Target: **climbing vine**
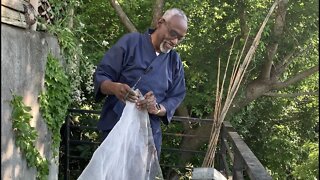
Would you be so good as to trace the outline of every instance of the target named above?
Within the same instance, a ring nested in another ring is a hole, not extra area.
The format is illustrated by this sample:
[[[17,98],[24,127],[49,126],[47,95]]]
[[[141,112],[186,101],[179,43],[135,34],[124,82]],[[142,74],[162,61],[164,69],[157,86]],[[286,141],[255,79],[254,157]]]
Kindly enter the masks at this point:
[[[70,92],[71,92],[70,83],[69,79],[60,63],[58,59],[54,57],[50,52],[48,55],[46,68],[45,75],[45,91],[42,92],[39,97],[40,101],[40,109],[45,122],[47,123],[48,128],[52,133],[52,149],[55,157],[58,153],[58,148],[60,144],[61,138],[60,133],[60,129],[63,123],[67,113],[67,109],[71,101]]]
[[[54,18],[50,20],[50,23],[47,23],[47,19],[44,17],[39,17],[39,22],[38,30],[47,32],[57,37],[58,42],[60,47],[61,53],[65,62],[64,66],[66,70],[67,74],[69,78],[71,89],[71,95],[72,99],[73,107],[77,105],[81,102],[83,94],[80,87],[83,82],[82,77],[84,73],[82,69],[86,70],[91,66],[87,66],[87,59],[83,56],[82,51],[82,40],[80,40],[79,35],[84,33],[84,26],[79,25],[83,23],[81,23],[77,15],[73,12],[78,5],[79,7],[82,1],[74,0],[63,1],[57,0],[50,0],[50,2],[52,9],[50,9],[52,15],[54,13]]]
[[[22,100],[22,97],[13,94],[13,99],[11,100],[12,112],[12,124],[13,130],[15,134],[16,144],[20,149],[22,153],[25,157],[27,162],[28,167],[35,167],[37,170],[37,179],[42,180],[46,180],[49,173],[49,164],[47,160],[41,156],[39,152],[35,146],[36,140],[38,136],[37,132],[34,127],[30,126],[30,120],[34,117],[30,113],[31,107],[25,105]]]
[[[40,103],[40,110],[49,130],[51,131],[52,143],[51,147],[55,158],[58,154],[58,149],[61,141],[60,130],[66,116],[67,109],[71,101],[70,92],[71,92],[71,88],[69,79],[59,60],[50,53],[48,55],[45,76],[45,91],[42,92],[39,97]],[[21,96],[17,96],[13,94],[13,98],[11,102],[13,109],[12,115],[13,125],[13,131],[15,132],[17,145],[25,156],[27,161],[28,167],[35,167],[37,170],[37,179],[42,180],[46,180],[49,173],[49,164],[48,160],[42,157],[37,149],[34,145],[38,136],[37,132],[34,127],[30,127],[30,121],[33,117],[30,113],[31,107],[24,105]]]
[[[59,146],[61,141],[60,130],[66,116],[68,106],[70,105],[72,99],[80,99],[75,97],[79,96],[77,90],[79,87],[81,79],[79,75],[79,70],[80,60],[83,59],[81,47],[78,43],[74,33],[68,25],[68,20],[70,16],[66,15],[67,11],[60,10],[63,8],[68,9],[72,8],[76,5],[77,1],[73,0],[68,3],[53,0],[52,3],[56,13],[55,23],[51,24],[47,24],[47,31],[53,35],[57,36],[65,62],[64,67],[60,66],[60,61],[50,53],[48,55],[45,73],[45,90],[39,95],[40,110],[44,120],[47,124],[48,130],[51,134],[52,140],[51,146],[53,153],[53,157],[57,157]],[[26,158],[28,167],[35,167],[37,170],[37,179],[43,180],[46,179],[49,173],[49,163],[47,159],[42,157],[35,146],[35,143],[38,136],[36,129],[30,126],[30,121],[33,117],[30,113],[31,107],[23,105],[21,96],[12,95],[14,96],[11,102],[13,109],[12,115],[13,123],[13,130],[16,136],[16,145],[20,148],[22,153]],[[79,31],[79,29],[75,29],[74,30]]]

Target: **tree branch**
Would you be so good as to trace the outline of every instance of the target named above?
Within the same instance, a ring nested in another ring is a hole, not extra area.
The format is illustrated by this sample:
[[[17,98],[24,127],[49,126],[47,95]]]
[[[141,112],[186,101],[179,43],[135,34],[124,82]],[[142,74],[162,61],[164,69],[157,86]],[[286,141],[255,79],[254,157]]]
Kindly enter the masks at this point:
[[[294,49],[283,58],[282,63],[283,64],[279,64],[276,68],[275,71],[275,76],[280,76],[292,62],[304,52],[308,49],[306,48],[304,49]]]
[[[316,65],[306,70],[289,79],[284,82],[280,82],[273,85],[272,88],[276,90],[282,89],[289,86],[290,85],[300,81],[313,74],[318,71],[319,71],[319,64]]]
[[[271,41],[268,45],[267,47],[267,51],[266,60],[264,64],[260,75],[262,79],[270,79],[271,75],[271,71],[274,57],[278,49],[279,41],[280,40],[283,33],[283,31],[285,23],[285,16],[286,16],[288,0],[281,0],[278,5],[278,7],[276,11],[276,15],[274,27],[273,32],[271,37]]]
[[[319,91],[315,91],[317,92],[305,92],[295,93],[287,94],[277,93],[269,92],[264,94],[264,96],[278,97],[289,98],[294,98],[300,96],[319,96]]]
[[[125,26],[129,32],[137,32],[137,30],[126,14],[122,9],[120,5],[117,0],[110,0],[110,2],[112,6],[115,10],[117,14],[118,14],[121,21]]]
[[[153,8],[153,16],[151,26],[152,28],[156,28],[157,23],[159,19],[162,15],[163,8],[164,4],[164,0],[156,0],[156,1]]]
[[[303,51],[297,51],[295,48],[285,56],[279,64],[275,66],[274,70],[275,71],[271,73],[271,77],[276,77],[276,78],[280,76],[286,69],[291,62],[296,58],[293,57],[295,57]]]

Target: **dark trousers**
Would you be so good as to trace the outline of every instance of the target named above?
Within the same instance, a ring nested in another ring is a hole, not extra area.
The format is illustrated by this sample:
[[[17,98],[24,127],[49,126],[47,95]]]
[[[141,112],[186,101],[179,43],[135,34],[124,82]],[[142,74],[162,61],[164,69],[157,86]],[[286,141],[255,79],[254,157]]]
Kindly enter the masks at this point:
[[[108,135],[109,134],[111,130],[103,130],[102,132],[101,130],[100,139],[101,144],[102,143]]]

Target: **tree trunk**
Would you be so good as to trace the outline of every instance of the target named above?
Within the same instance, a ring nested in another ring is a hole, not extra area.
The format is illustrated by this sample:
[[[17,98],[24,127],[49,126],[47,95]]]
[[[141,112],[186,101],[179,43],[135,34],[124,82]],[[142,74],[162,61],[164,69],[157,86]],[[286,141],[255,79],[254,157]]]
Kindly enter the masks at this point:
[[[164,0],[156,0],[153,8],[153,16],[151,26],[152,28],[156,28],[156,26],[158,22],[158,21],[162,15],[163,8],[164,4]]]
[[[122,9],[118,1],[116,0],[110,0],[110,2],[112,6],[115,10],[119,17],[121,21],[130,33],[131,32],[136,32],[138,31],[131,21],[130,20],[126,14]]]

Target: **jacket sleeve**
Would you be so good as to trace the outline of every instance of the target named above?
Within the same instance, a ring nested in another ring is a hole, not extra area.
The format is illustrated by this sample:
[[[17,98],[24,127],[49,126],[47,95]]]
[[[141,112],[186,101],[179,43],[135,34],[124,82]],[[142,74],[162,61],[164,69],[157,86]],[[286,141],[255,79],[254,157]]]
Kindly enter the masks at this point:
[[[183,66],[179,57],[178,58],[178,62],[176,66],[175,67],[173,80],[173,84],[171,88],[168,91],[165,99],[161,102],[159,103],[162,104],[166,109],[166,116],[162,117],[162,121],[166,124],[169,124],[176,110],[183,100],[185,96],[186,92],[185,84],[184,71]]]
[[[100,63],[99,63],[93,76],[94,80],[94,89],[95,101],[100,102],[106,95],[101,92],[100,87],[102,82],[106,80],[117,81],[119,78],[122,66],[123,57],[125,52],[125,51],[121,46],[115,45],[108,51],[107,52]]]
[[[130,51],[130,49],[134,49],[136,45],[137,41],[137,37],[139,37],[139,33],[128,33],[119,39],[119,41],[107,51],[100,63],[98,65],[94,74],[93,75],[95,101],[101,101],[106,95],[103,94],[100,89],[101,83],[106,80],[110,80],[114,82],[118,82],[123,68],[126,64],[128,59],[128,55]]]

